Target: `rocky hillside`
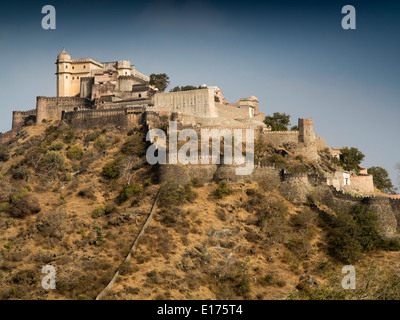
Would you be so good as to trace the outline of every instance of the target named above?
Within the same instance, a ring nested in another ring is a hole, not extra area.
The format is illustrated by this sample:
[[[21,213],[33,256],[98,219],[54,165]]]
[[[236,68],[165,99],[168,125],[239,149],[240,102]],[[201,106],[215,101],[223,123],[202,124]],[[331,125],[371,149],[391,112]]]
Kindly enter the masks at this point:
[[[39,126],[25,127],[9,145],[0,147],[0,299],[94,299],[107,285],[119,268],[119,276],[105,299],[398,299],[400,290],[400,263],[399,242],[383,238],[376,214],[364,205],[352,205],[344,201],[340,206],[334,205],[326,189],[316,184],[304,199],[293,196],[296,191],[264,179],[229,182],[222,180],[207,182],[194,178],[183,185],[178,178],[160,181],[160,168],[146,164],[144,134],[139,130],[123,135],[119,131],[79,130],[53,121]],[[328,156],[323,154],[321,163],[313,163],[292,155],[285,149],[276,149],[264,144],[259,155],[263,162],[285,166],[292,172],[322,173],[335,169]],[[157,193],[162,187],[155,213],[129,263],[122,263],[149,214]],[[345,290],[341,287],[342,267],[347,264],[355,266],[357,273],[357,290]],[[46,290],[41,287],[42,269],[46,264],[56,267],[56,290]]]

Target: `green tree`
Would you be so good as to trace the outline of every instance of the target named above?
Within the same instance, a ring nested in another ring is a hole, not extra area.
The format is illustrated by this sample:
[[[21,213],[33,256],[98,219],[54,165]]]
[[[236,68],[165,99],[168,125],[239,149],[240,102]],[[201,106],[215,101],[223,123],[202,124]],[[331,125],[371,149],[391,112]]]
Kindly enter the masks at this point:
[[[356,148],[352,147],[351,148],[345,147],[340,150],[341,152],[340,156],[339,165],[343,167],[343,169],[348,170],[348,171],[353,170],[357,172],[359,171],[358,167],[364,158],[365,156],[361,151]]]
[[[285,113],[280,113],[276,112],[271,116],[267,115],[264,120],[264,123],[268,126],[270,126],[272,131],[288,131],[288,127],[290,124],[290,116]]]
[[[188,91],[193,90],[204,89],[207,87],[197,86],[187,85],[185,86],[180,86],[182,87],[177,86],[170,90],[170,92]]]
[[[163,73],[161,74],[151,74],[150,77],[150,85],[152,85],[156,87],[160,92],[164,92],[165,90],[168,86],[170,82],[168,77],[167,74]]]
[[[386,193],[391,194],[395,194],[397,190],[392,183],[392,182],[386,169],[383,168],[378,166],[373,166],[368,169],[368,173],[372,175],[373,177],[373,181],[376,188]]]

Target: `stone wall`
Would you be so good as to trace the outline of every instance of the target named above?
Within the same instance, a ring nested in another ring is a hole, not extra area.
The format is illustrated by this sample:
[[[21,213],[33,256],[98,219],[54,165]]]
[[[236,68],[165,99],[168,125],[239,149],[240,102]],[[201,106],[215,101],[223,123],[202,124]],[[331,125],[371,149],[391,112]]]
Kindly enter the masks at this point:
[[[219,103],[215,103],[215,105],[218,111],[218,117],[223,118],[237,119],[239,118],[241,119],[250,118],[250,106],[232,105]]]
[[[299,132],[297,131],[264,131],[263,135],[269,143],[270,143],[275,146],[282,146],[285,144],[297,144],[298,142]]]
[[[196,115],[200,117],[218,117],[218,112],[215,104],[213,91],[209,89],[198,89],[200,90],[195,90],[164,93],[156,93],[152,98],[153,103],[157,111],[178,112],[188,114]]]
[[[36,109],[31,109],[33,110],[25,111],[13,111],[12,122],[12,129],[18,129],[22,127],[26,118],[32,116],[36,117]]]
[[[84,98],[76,97],[46,97],[38,96],[37,99],[37,104],[36,108],[37,112],[37,117],[36,121],[38,125],[45,119],[60,119],[63,111],[67,112],[74,111],[75,108],[90,108],[91,104],[90,100]]]
[[[120,109],[89,110],[86,110],[67,112],[63,113],[62,118],[66,123],[70,124],[79,129],[86,129],[117,128],[126,131],[133,127],[142,124],[143,111],[132,111],[127,108],[122,108]]]
[[[367,194],[372,193],[374,192],[373,177],[372,175],[361,175],[355,176],[357,175],[354,175],[350,176],[350,185],[346,186],[344,186],[344,190],[347,191],[352,191]]]
[[[0,135],[0,144],[4,145],[11,141],[11,140],[17,136],[18,130],[14,129],[12,129]]]

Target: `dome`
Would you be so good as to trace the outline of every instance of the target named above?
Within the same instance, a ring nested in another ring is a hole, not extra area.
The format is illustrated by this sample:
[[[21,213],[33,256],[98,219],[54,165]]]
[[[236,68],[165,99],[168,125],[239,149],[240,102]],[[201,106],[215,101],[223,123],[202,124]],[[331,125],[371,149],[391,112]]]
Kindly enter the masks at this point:
[[[71,58],[71,56],[66,52],[64,48],[63,48],[62,52],[58,54],[57,59],[60,60],[70,60]]]
[[[258,102],[258,98],[253,95],[248,98],[252,100],[257,100]]]

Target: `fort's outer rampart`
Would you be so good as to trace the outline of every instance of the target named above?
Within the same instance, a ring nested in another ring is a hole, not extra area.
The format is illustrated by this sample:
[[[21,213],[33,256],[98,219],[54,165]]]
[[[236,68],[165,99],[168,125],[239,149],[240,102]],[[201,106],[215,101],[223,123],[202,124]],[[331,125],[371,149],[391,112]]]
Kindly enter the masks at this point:
[[[36,109],[31,109],[33,110],[25,111],[13,111],[12,124],[12,129],[18,130],[18,129],[22,127],[24,123],[26,118],[30,117],[34,117],[33,118],[32,120],[36,121],[36,113],[37,113]]]
[[[74,111],[76,109],[89,109],[91,106],[91,101],[87,99],[78,97],[46,97],[39,96],[37,99],[37,106],[36,108],[37,112],[36,119],[36,123],[40,124],[45,119],[61,119],[62,112]]]
[[[201,117],[218,117],[218,112],[215,103],[213,90],[205,88],[207,89],[203,89],[186,91],[163,93],[158,93],[153,96],[153,102],[157,111],[173,113],[174,112],[188,114],[192,114]]]

